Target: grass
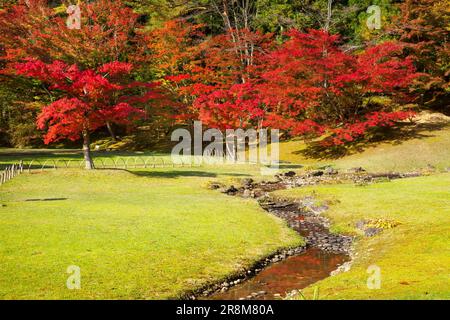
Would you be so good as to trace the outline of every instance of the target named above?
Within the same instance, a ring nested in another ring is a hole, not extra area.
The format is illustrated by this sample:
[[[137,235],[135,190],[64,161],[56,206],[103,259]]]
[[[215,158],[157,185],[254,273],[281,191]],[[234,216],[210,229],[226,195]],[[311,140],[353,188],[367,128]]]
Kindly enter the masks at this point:
[[[73,149],[5,149],[0,149],[0,168],[5,165],[19,162],[20,160],[24,161],[26,169],[30,164],[33,169],[47,168],[51,168],[55,165],[60,168],[68,167],[71,168],[79,168],[84,166],[83,156],[81,150]],[[99,151],[100,152],[92,151],[92,156],[97,167],[101,168],[104,166],[110,168],[123,168],[127,165],[132,167],[136,164],[144,168],[144,161],[150,167],[154,164],[160,167],[163,163],[167,164],[172,163],[170,154],[166,154],[148,151],[144,152],[113,151],[109,152]]]
[[[344,157],[333,159],[316,159],[305,155],[306,146],[304,142],[300,140],[293,140],[281,143],[280,148],[280,159],[288,162],[300,164],[307,166],[320,166],[331,165],[339,169],[347,169],[357,167],[362,167],[370,171],[411,171],[432,165],[439,169],[450,167],[450,124],[438,130],[422,129],[417,131],[402,139],[397,139],[376,143],[369,144],[360,152],[354,152]]]
[[[247,177],[261,178],[258,166],[237,166],[223,165],[188,168],[165,168],[84,172],[76,169],[38,171],[20,176],[0,187],[0,298],[77,299],[160,299],[180,296],[186,291],[223,278],[281,247],[296,245],[302,241],[279,220],[263,212],[254,201],[228,197],[203,187],[210,179],[234,184],[236,179]],[[352,270],[324,280],[305,290],[305,296],[313,296],[313,287],[320,286],[320,299],[450,299],[450,200],[450,178],[449,173],[359,187],[348,185],[328,185],[281,191],[276,194],[285,197],[300,197],[312,194],[320,201],[331,201],[332,205],[327,214],[333,222],[333,231],[357,235],[356,256]],[[425,124],[390,140],[365,145],[363,149],[340,158],[329,159],[309,158],[305,156],[305,143],[294,140],[280,143],[280,156],[285,170],[331,165],[339,169],[362,167],[370,171],[411,171],[432,165],[441,170],[450,166],[450,127],[446,124],[438,128]],[[0,166],[20,160],[37,159],[42,164],[53,161],[82,160],[78,150],[22,150],[0,149]],[[150,152],[94,152],[94,159],[110,164],[129,158],[132,168],[135,160],[144,158],[170,162],[170,155]],[[364,238],[355,228],[356,221],[368,218],[383,218],[400,221],[400,225],[371,238]],[[81,266],[82,290],[68,290],[65,285],[68,265]],[[367,290],[367,268],[373,263],[382,268],[382,286],[380,290]]]
[[[386,171],[398,171],[402,172],[423,169],[431,165],[440,170],[450,167],[450,118],[437,114],[430,114],[426,113],[418,117],[420,123],[413,125],[406,125],[391,131],[383,136],[382,141],[367,143],[357,146],[346,155],[341,157],[319,157],[319,155],[312,155],[303,140],[295,139],[280,143],[280,160],[282,169],[321,167],[330,165],[338,169],[347,169],[357,167],[362,167],[369,171],[375,172]],[[43,164],[50,168],[56,160],[58,166],[63,167],[71,160],[70,167],[78,167],[82,162],[81,150],[65,150],[49,149],[43,150],[21,149],[10,149],[0,148],[0,166],[23,160],[29,165],[31,160],[35,160],[34,167],[39,169]],[[147,152],[122,152],[118,151],[106,152],[94,152],[93,157],[98,167],[125,167],[125,160],[132,167],[136,164],[143,167],[143,161],[147,161],[150,167],[154,164],[159,167],[162,163],[171,164],[171,158],[169,153]],[[438,121],[431,120],[433,115],[439,117]]]
[[[61,170],[24,174],[0,187],[0,210],[0,299],[162,299],[181,296],[186,291],[224,278],[281,247],[298,245],[303,241],[281,221],[267,214],[253,201],[229,197],[202,187],[210,179],[234,179],[246,175],[239,172],[256,173],[256,169],[223,167],[214,169],[159,169],[130,172],[118,170],[87,172],[80,170]],[[67,269],[71,264],[81,267],[81,290],[66,289]]]
[[[325,214],[333,221],[333,231],[357,235],[356,248],[357,255],[350,271],[323,280],[304,291],[307,296],[312,295],[315,286],[320,287],[320,299],[450,299],[450,173],[431,176],[400,180],[375,184],[364,187],[358,187],[349,184],[337,185],[328,185],[281,191],[275,194],[284,197],[300,197],[312,195],[320,201],[327,201],[332,204],[330,210]],[[365,218],[374,219],[383,218],[397,221],[402,224],[392,229],[386,230],[372,238],[363,237],[354,226],[356,222]],[[366,287],[368,276],[367,269],[371,264],[381,267],[381,290],[371,290]]]

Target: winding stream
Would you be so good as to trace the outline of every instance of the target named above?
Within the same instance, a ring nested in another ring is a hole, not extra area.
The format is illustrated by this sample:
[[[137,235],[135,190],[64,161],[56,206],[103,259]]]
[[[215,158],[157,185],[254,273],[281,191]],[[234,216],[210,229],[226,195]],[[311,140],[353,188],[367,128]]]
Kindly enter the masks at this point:
[[[319,215],[329,208],[325,207],[314,207],[312,199],[305,199],[303,203],[295,202],[289,202],[267,198],[262,201],[260,197],[259,203],[266,211],[286,221],[288,225],[306,239],[306,245],[300,253],[289,252],[276,255],[271,260],[271,264],[261,270],[257,270],[256,275],[234,285],[227,286],[228,282],[214,293],[208,296],[207,299],[218,300],[271,300],[279,298],[294,290],[300,290],[318,281],[326,278],[341,265],[350,260],[349,254],[352,238],[340,235],[331,234],[328,229],[328,221]],[[252,193],[252,197],[257,198],[268,192],[286,188],[286,183],[265,183],[256,185],[251,183],[239,190],[235,189],[228,194],[242,196]]]
[[[281,298],[295,290],[300,290],[330,276],[335,270],[346,269],[347,265],[342,266],[351,260],[350,253],[353,238],[347,236],[330,233],[328,220],[320,215],[328,209],[327,205],[316,205],[314,199],[308,197],[294,201],[271,198],[270,193],[277,190],[320,184],[350,182],[360,185],[394,179],[400,179],[420,176],[421,172],[399,173],[381,173],[369,174],[362,168],[353,168],[347,173],[342,174],[331,168],[323,170],[317,170],[298,177],[294,171],[275,176],[277,181],[264,181],[256,184],[252,179],[245,179],[241,188],[234,187],[224,188],[219,184],[211,187],[231,196],[238,196],[256,199],[264,210],[286,221],[290,228],[299,233],[306,241],[306,246],[285,250],[260,261],[250,270],[245,271],[224,283],[212,286],[191,297],[195,298],[215,300],[268,300]]]
[[[283,261],[272,265],[263,270],[254,277],[224,292],[214,294],[208,299],[219,300],[272,300],[280,297],[284,297],[287,293],[298,289],[302,289],[314,283],[327,277],[342,264],[349,259],[345,254],[327,252],[316,248],[309,248],[304,253],[290,257]]]

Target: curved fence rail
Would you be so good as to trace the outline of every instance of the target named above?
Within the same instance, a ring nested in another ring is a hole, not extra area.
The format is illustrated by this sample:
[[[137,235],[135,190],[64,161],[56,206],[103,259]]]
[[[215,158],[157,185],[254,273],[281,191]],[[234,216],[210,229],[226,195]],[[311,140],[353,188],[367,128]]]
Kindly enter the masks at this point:
[[[12,179],[23,172],[24,168],[23,161],[19,161],[21,162],[10,165],[6,166],[4,170],[0,171],[0,185],[1,185]]]
[[[209,165],[215,165],[224,163],[224,158],[214,157],[207,157],[181,156],[175,159],[170,157],[152,156],[139,156],[135,157],[123,157],[99,158],[93,159],[95,169],[139,169],[177,167],[199,167],[206,164]],[[29,159],[20,161],[21,171],[25,170],[29,172],[33,170],[42,170],[71,169],[83,168],[85,164],[84,159]]]

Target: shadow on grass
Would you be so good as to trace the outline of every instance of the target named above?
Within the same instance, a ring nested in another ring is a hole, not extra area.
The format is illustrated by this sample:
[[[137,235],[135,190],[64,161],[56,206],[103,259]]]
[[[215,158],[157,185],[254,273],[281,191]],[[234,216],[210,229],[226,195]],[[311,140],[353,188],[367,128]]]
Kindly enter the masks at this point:
[[[55,160],[56,161],[83,161],[83,152],[79,149],[47,149],[43,150],[39,149],[24,149],[22,150],[8,149],[6,150],[0,150],[0,164],[9,164],[15,161],[24,160],[28,162],[32,160],[42,162]],[[168,155],[151,151],[142,152],[124,151],[91,151],[91,154],[95,162],[95,158],[107,159],[135,157],[163,157]]]
[[[214,178],[218,176],[216,173],[197,170],[192,170],[186,171],[182,170],[178,171],[174,170],[170,171],[133,171],[125,170],[134,175],[145,177],[160,178],[167,178],[190,177],[197,177]],[[234,173],[220,173],[220,175],[238,177],[248,177],[251,175],[246,174]]]
[[[25,202],[39,202],[56,201],[61,201],[68,200],[68,198],[46,198],[42,199],[26,199]]]
[[[376,131],[373,132],[369,140],[356,141],[353,143],[343,146],[325,147],[319,142],[312,142],[304,149],[292,153],[309,158],[320,160],[337,159],[353,154],[362,152],[370,148],[374,148],[380,144],[385,143],[392,145],[400,145],[408,140],[417,139],[422,139],[436,137],[430,132],[442,130],[450,127],[449,122],[441,122],[437,123],[425,123],[421,124],[409,123],[402,123],[395,127],[385,128],[380,128]]]
[[[303,165],[297,164],[280,164],[279,163],[278,168],[282,170],[297,169],[300,169],[304,167]]]

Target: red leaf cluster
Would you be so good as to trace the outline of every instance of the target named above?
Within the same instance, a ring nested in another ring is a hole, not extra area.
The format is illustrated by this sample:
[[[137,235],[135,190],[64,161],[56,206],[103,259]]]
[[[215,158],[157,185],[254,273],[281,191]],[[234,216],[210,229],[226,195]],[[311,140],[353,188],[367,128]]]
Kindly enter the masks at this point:
[[[66,139],[77,140],[84,131],[91,132],[105,125],[107,122],[126,125],[131,123],[131,120],[144,116],[144,112],[138,107],[138,103],[147,101],[156,97],[156,93],[146,90],[144,95],[131,96],[126,93],[129,88],[139,86],[139,84],[128,85],[119,83],[116,79],[119,75],[124,76],[130,73],[132,69],[132,64],[115,61],[102,65],[96,70],[91,69],[81,70],[75,65],[69,65],[61,61],[55,61],[48,64],[36,59],[29,59],[25,62],[15,64],[16,74],[34,78],[50,85],[50,89],[60,93],[63,97],[43,108],[37,122],[39,128],[43,130],[48,129],[45,138],[45,143]]]

